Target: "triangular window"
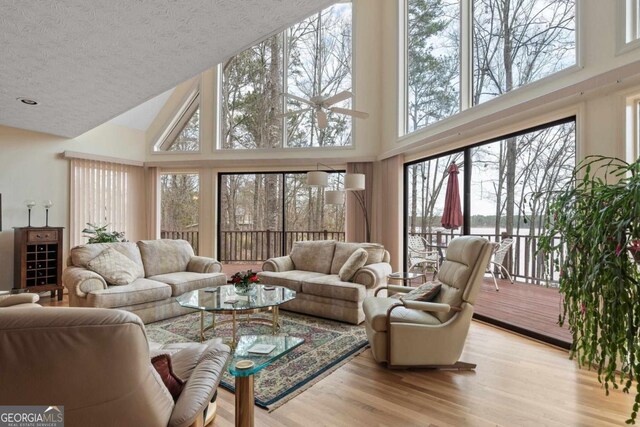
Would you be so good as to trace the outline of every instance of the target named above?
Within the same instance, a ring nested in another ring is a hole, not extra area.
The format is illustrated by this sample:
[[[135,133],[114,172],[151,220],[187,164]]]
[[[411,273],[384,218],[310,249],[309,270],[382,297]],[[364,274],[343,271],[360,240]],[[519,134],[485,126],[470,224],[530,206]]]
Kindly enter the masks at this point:
[[[181,113],[169,129],[170,129],[155,147],[155,151],[180,152],[196,152],[200,150],[199,94],[195,93],[181,110]]]

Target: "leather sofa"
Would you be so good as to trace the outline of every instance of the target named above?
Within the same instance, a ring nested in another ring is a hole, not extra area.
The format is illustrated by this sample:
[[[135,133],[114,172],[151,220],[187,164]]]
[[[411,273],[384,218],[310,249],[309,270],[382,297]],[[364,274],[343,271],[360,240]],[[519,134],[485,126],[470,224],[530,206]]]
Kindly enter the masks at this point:
[[[95,244],[82,245],[71,249],[62,280],[69,293],[69,305],[75,307],[118,308],[136,313],[146,324],[152,322],[193,312],[180,306],[176,301],[176,297],[192,290],[218,286],[226,284],[226,277],[219,262],[211,258],[195,256],[192,248],[187,241],[162,239],[145,241]],[[131,260],[137,266],[134,281],[125,285],[112,285],[106,281],[104,277],[88,268],[90,262],[108,248],[113,248]]]
[[[296,298],[282,305],[282,309],[356,324],[365,321],[362,306],[365,297],[373,295],[376,288],[387,283],[387,277],[391,272],[390,255],[381,245],[366,243],[348,243],[331,240],[322,241],[303,241],[295,242],[290,255],[267,260],[263,265],[262,272],[258,273],[261,283],[282,286],[296,291]],[[352,278],[348,281],[341,280],[338,274],[341,268],[352,254],[359,248],[366,250],[368,255],[365,265],[356,271]]]
[[[4,405],[63,405],[65,426],[163,426],[180,427],[205,425],[205,417],[211,419],[216,405],[211,403],[230,354],[229,347],[216,340],[203,344],[194,343],[163,345],[148,343],[144,326],[140,318],[131,313],[122,310],[52,307],[33,309],[34,303],[0,310],[0,401]],[[151,356],[159,353],[169,354],[174,373],[186,383],[175,402],[151,362]]]

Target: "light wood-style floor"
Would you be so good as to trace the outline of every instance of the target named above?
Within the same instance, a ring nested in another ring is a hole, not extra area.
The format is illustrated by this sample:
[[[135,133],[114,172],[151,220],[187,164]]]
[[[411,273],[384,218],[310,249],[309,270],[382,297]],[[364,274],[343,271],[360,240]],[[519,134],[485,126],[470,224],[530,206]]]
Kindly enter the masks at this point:
[[[256,426],[497,426],[623,426],[633,402],[633,397],[614,390],[608,398],[597,381],[595,373],[578,368],[565,351],[474,321],[471,327],[462,360],[479,364],[475,372],[411,370],[389,370],[375,363],[368,350],[281,407],[270,413],[255,407]],[[217,414],[213,426],[232,426],[234,421],[234,395],[220,388]],[[66,295],[64,301],[50,305],[68,305]],[[49,297],[41,300],[42,305],[48,305]]]

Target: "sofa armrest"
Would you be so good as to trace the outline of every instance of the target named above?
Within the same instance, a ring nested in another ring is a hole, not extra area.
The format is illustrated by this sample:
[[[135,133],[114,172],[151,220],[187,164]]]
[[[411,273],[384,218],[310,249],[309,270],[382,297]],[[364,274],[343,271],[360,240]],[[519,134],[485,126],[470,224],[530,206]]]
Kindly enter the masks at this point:
[[[219,383],[226,367],[227,362],[230,356],[230,348],[224,344],[218,343],[210,344],[205,354],[201,357],[186,383],[174,407],[169,423],[169,427],[185,426],[192,425],[197,418],[203,416],[204,411],[208,406],[217,389]],[[177,354],[172,357],[179,357],[180,353]]]
[[[104,278],[98,274],[92,271],[79,267],[68,267],[63,273],[62,278],[62,282],[69,292],[83,298],[89,293],[98,290],[107,289],[108,286]]]
[[[391,264],[383,262],[368,265],[363,267],[356,272],[353,278],[353,282],[361,284],[368,288],[376,288],[387,284],[387,277],[392,271]]]
[[[295,268],[294,264],[289,255],[279,257],[271,258],[264,262],[262,268],[263,271],[280,272],[294,270]]]
[[[32,293],[23,293],[19,294],[12,294],[5,296],[0,296],[0,308],[10,307],[25,304],[31,305],[32,304],[36,304],[39,300],[39,295]]]
[[[218,261],[212,258],[205,257],[199,256],[193,256],[189,262],[187,266],[187,271],[197,273],[217,273],[222,272],[222,264]]]

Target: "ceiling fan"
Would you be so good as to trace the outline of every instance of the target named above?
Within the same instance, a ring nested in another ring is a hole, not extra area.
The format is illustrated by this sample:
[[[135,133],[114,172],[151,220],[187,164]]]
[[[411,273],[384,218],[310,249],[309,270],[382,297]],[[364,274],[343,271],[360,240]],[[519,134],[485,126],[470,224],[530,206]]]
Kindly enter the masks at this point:
[[[328,97],[322,95],[314,96],[309,99],[305,99],[301,97],[287,93],[283,93],[284,96],[300,102],[310,107],[284,113],[279,115],[279,117],[287,117],[300,114],[309,111],[315,111],[316,118],[320,129],[325,129],[328,125],[328,120],[327,113],[330,112],[347,115],[358,118],[366,119],[370,116],[368,113],[355,110],[337,107],[332,106],[353,96],[350,91],[343,91],[335,95]]]

